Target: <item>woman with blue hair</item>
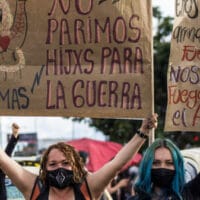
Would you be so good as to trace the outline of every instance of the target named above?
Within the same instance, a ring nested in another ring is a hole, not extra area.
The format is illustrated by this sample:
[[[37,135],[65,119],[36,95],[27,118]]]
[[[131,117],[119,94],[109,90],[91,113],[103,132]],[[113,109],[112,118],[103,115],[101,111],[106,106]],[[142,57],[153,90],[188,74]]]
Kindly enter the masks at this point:
[[[195,179],[186,184],[184,176],[184,163],[183,158],[179,150],[175,144],[171,140],[167,139],[156,139],[152,145],[147,149],[141,162],[139,172],[138,179],[134,187],[135,195],[129,198],[129,200],[196,200],[200,199],[200,192],[199,188],[200,184],[200,174],[197,175]]]

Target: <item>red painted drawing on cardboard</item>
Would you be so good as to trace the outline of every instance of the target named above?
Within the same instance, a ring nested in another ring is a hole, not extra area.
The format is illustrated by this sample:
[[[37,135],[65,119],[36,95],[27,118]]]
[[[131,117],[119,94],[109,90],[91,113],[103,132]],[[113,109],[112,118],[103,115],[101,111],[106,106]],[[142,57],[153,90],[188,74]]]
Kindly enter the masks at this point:
[[[8,72],[15,72],[25,67],[25,59],[24,54],[22,50],[22,47],[24,43],[26,38],[27,28],[27,19],[25,7],[26,0],[16,0],[16,5],[15,12],[12,13],[9,4],[6,0],[0,0],[0,71],[7,73]]]

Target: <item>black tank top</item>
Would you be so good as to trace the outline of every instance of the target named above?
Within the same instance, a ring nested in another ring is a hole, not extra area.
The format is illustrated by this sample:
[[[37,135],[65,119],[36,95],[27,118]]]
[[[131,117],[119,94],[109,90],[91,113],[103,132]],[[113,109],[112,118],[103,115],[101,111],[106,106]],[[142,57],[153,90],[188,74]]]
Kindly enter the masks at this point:
[[[85,199],[79,187],[74,187],[73,190],[74,188],[75,200],[85,200]],[[41,193],[37,199],[38,200],[48,200],[49,198],[49,188],[46,188],[45,190],[41,192]]]
[[[49,198],[49,187],[47,186],[42,185],[41,181],[37,178],[33,190],[31,197],[31,200],[33,199],[40,200],[48,200]],[[92,198],[90,190],[86,179],[85,179],[83,183],[84,185],[85,183],[86,188],[86,192],[87,198],[85,198],[85,197],[82,191],[81,190],[81,186],[83,185],[79,184],[74,184],[73,188],[75,196],[75,200],[84,200],[88,199],[92,200]],[[37,198],[33,198],[34,194],[34,193],[36,186],[39,186],[40,190],[39,194]]]

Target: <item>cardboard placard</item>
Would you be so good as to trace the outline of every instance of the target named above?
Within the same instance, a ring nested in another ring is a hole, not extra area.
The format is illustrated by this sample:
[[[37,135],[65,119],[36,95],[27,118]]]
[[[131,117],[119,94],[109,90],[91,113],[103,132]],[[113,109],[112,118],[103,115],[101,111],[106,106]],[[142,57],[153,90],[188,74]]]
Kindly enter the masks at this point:
[[[176,1],[175,10],[176,15],[173,30],[171,44],[171,49],[169,61],[168,76],[168,102],[166,115],[165,130],[168,131],[200,131],[200,33],[200,0],[196,0],[188,1],[180,0]]]
[[[44,0],[40,1],[28,0],[1,0],[0,5],[5,11],[5,17],[3,17],[2,30],[0,41],[1,54],[0,61],[0,115],[54,116],[67,116],[117,118],[141,118],[152,112],[152,32],[152,8],[150,0],[120,0],[116,1],[110,0]]]

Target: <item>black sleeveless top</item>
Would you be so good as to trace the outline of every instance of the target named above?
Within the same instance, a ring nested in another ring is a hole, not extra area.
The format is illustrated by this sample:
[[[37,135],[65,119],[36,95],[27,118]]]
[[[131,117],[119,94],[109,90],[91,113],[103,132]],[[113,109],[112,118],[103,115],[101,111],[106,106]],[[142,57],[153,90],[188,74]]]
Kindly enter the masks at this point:
[[[42,184],[40,180],[38,179],[40,178],[37,178],[35,184],[33,188],[32,194],[30,200],[48,200],[49,198],[49,187]],[[88,199],[92,200],[92,198],[90,190],[86,179],[85,179],[83,183],[81,184],[74,184],[73,188],[75,196],[75,200],[88,200]],[[39,186],[39,190],[40,190],[39,194],[36,199],[34,196],[35,196],[34,193],[36,189],[36,186]],[[81,191],[82,184],[85,184],[85,190]]]
[[[75,200],[85,200],[84,196],[83,195],[78,187],[74,187]],[[49,188],[46,188],[39,196],[37,199],[38,200],[48,200],[49,192]]]

